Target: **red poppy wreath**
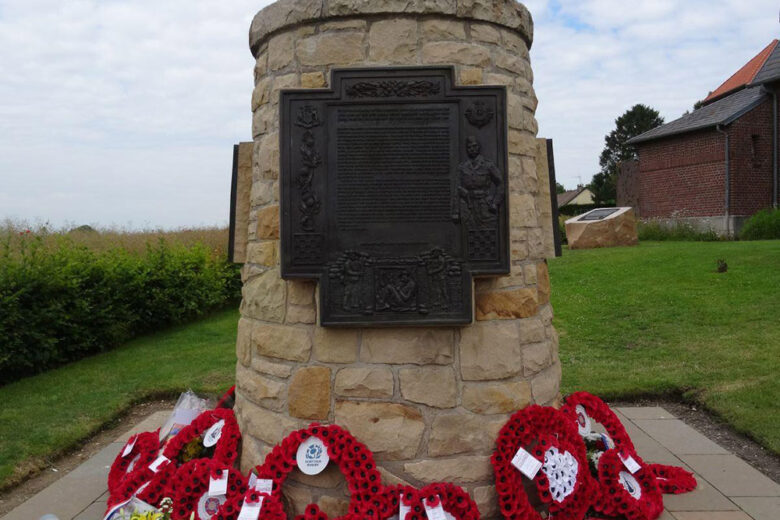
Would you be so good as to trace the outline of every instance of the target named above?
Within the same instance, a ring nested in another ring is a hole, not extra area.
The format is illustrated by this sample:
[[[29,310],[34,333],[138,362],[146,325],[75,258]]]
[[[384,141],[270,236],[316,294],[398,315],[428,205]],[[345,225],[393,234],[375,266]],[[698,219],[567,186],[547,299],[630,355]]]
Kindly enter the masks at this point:
[[[600,487],[600,495],[594,504],[594,509],[599,512],[612,517],[617,516],[631,520],[652,520],[658,518],[663,511],[663,499],[654,475],[637,454],[629,455],[625,452],[615,449],[603,453],[598,460],[598,472]],[[636,465],[631,472],[624,460],[630,456]]]
[[[123,488],[123,482],[136,470],[147,466],[156,459],[159,449],[159,430],[152,432],[145,432],[136,434],[130,437],[117,456],[110,469],[108,477],[108,489],[110,495],[119,494]]]
[[[174,505],[172,515],[172,520],[189,520],[191,515],[195,512],[195,520],[212,520],[217,514],[221,506],[233,497],[242,497],[247,490],[247,483],[242,474],[233,468],[227,468],[216,461],[211,459],[196,459],[186,463],[179,468],[171,481],[168,493],[173,499]],[[224,478],[223,489],[217,489],[217,482]]]
[[[565,415],[553,408],[531,405],[515,413],[501,429],[491,461],[495,471],[499,507],[504,518],[514,520],[539,520],[543,517],[534,510],[524,488],[524,480],[534,484],[539,498],[549,509],[549,514],[559,520],[581,520],[595,499],[596,486],[588,468],[584,445],[573,423]]]
[[[256,510],[256,516],[250,515],[247,511],[246,516],[255,520],[286,520],[286,515],[280,501],[270,495],[258,491],[254,489],[250,488],[242,495],[238,495],[228,498],[226,502],[220,507],[217,513],[212,520],[237,520],[244,507]]]
[[[382,490],[381,479],[371,452],[348,432],[337,425],[324,426],[314,423],[307,428],[295,431],[287,437],[268,454],[263,464],[256,467],[255,471],[259,479],[269,479],[273,481],[272,495],[281,501],[281,487],[290,473],[298,464],[296,456],[300,445],[312,437],[322,440],[331,461],[337,464],[345,478],[350,494],[349,513],[338,518],[338,520],[361,520],[378,518],[378,512],[370,507],[374,498]],[[310,520],[322,518],[323,513],[314,505],[306,508],[304,514],[300,517]]]
[[[120,503],[128,500],[134,496],[146,503],[156,507],[160,505],[161,500],[165,497],[172,478],[176,470],[176,464],[156,459],[151,465],[135,469],[128,477],[124,479],[119,489],[111,495],[108,501],[108,510]]]
[[[163,455],[169,460],[176,462],[177,466],[199,458],[211,458],[221,466],[232,467],[238,452],[238,444],[241,438],[240,431],[232,409],[219,408],[203,412],[184,428],[165,445]]]

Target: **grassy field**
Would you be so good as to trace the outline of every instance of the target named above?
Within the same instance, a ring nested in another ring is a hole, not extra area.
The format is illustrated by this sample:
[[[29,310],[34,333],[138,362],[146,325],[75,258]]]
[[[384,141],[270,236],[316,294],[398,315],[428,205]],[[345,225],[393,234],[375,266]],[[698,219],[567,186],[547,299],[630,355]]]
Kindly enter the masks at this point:
[[[549,261],[555,322],[560,338],[564,393],[584,389],[607,398],[676,395],[701,404],[778,454],[780,449],[780,241],[749,242],[645,242],[636,247],[564,252],[563,257]],[[726,260],[728,272],[716,273],[716,259]]]
[[[191,388],[197,392],[221,393],[234,383],[236,325],[238,318],[237,309],[216,314],[196,323],[132,341],[114,350],[93,356],[47,372],[0,387],[0,472],[0,489],[18,482],[27,475],[47,465],[47,461],[100,429],[134,404],[154,396],[176,396],[184,389]]]

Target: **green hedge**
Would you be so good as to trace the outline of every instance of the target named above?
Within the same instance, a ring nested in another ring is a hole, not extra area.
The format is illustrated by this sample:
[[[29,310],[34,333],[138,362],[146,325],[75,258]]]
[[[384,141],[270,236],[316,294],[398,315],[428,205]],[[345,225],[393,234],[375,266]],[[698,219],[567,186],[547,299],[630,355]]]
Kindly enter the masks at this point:
[[[746,221],[739,234],[740,240],[757,240],[780,239],[780,210],[774,209],[766,209],[758,212]]]
[[[7,238],[0,245],[0,385],[115,346],[135,336],[198,317],[240,297],[240,279],[237,267],[215,258],[205,246],[171,246],[162,241],[140,254],[117,248],[106,251],[94,251],[64,239],[46,246],[34,235]]]

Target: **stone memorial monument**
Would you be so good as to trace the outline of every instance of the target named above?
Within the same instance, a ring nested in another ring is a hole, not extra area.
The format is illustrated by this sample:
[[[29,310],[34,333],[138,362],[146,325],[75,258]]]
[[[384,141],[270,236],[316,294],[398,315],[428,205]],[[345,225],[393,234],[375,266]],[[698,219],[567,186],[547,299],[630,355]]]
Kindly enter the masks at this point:
[[[552,320],[536,164],[536,104],[528,55],[532,37],[531,14],[514,0],[280,0],[257,13],[250,30],[250,47],[256,61],[252,100],[254,145],[241,318],[238,327],[235,408],[243,436],[241,470],[248,471],[290,432],[315,421],[342,425],[374,452],[385,483],[451,481],[467,489],[486,518],[498,518],[490,457],[498,431],[512,412],[532,403],[553,404],[559,397],[560,366]],[[285,491],[295,511],[314,501],[331,516],[345,513],[348,493],[337,467],[330,467],[316,477],[294,472]]]
[[[604,247],[631,246],[638,244],[636,217],[631,207],[619,207],[617,208],[598,208],[578,216],[566,220],[565,225],[568,244],[570,249],[584,249]]]

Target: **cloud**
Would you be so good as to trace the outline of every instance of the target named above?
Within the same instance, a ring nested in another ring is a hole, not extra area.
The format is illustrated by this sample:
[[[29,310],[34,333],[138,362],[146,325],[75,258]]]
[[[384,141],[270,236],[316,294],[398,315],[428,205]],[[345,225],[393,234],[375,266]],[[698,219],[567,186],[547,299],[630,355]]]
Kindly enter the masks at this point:
[[[250,100],[253,62],[246,43],[251,17],[270,1],[152,0],[0,0],[0,61],[3,65],[0,99],[0,216],[48,220],[55,223],[176,227],[227,222],[232,144],[251,138]],[[638,102],[658,108],[668,121],[675,118],[712,90],[774,38],[777,32],[777,5],[771,0],[753,0],[748,7],[736,0],[706,1],[528,0],[535,23],[535,40],[531,53],[539,105],[537,113],[541,135],[554,139],[558,179],[568,186],[588,181],[598,169],[598,156],[617,116]]]

